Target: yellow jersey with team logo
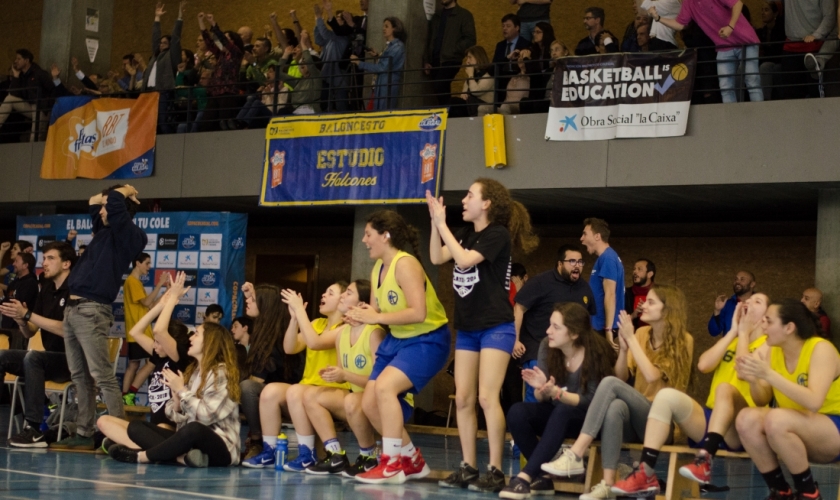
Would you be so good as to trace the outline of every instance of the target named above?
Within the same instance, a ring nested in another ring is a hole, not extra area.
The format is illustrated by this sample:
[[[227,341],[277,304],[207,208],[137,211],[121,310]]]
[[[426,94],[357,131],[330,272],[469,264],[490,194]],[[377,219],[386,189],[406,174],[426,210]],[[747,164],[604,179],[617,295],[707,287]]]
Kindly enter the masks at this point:
[[[780,347],[772,347],[770,357],[770,367],[786,379],[802,386],[808,386],[808,379],[812,354],[816,345],[822,342],[827,342],[837,354],[836,349],[831,343],[824,339],[817,337],[812,337],[805,341],[800,353],[797,365],[793,373],[788,372],[785,362],[784,353]],[[825,399],[818,413],[830,415],[840,415],[840,377],[833,380],[826,395]],[[801,410],[807,409],[792,400],[774,387],[773,392],[778,407]]]
[[[756,407],[755,403],[752,398],[750,392],[749,382],[739,379],[735,370],[735,359],[738,339],[736,337],[729,345],[724,355],[715,371],[711,385],[709,396],[706,403],[707,408],[714,409],[715,397],[715,393],[717,386],[721,383],[728,383],[737,388],[748,404],[749,407]],[[762,335],[749,344],[749,352],[751,353],[763,345],[766,341],[766,335]]]
[[[337,365],[337,353],[335,348],[320,350],[315,350],[306,348],[305,366],[303,376],[300,382],[301,384],[325,387],[332,387],[344,389],[350,389],[349,383],[343,383],[327,382],[322,379],[319,373],[321,369]],[[328,320],[325,318],[318,318],[311,323],[314,330],[320,335],[325,331],[328,325]]]
[[[353,345],[350,344],[351,330],[351,326],[347,325],[343,328],[339,338],[339,348],[340,358],[339,362],[342,368],[352,373],[363,376],[369,376],[372,370],[374,361],[374,354],[371,350],[370,343],[370,339],[372,332],[383,327],[374,324],[365,326],[360,336]],[[351,383],[350,387],[353,392],[363,392],[365,388]]]
[[[373,292],[379,311],[385,313],[397,312],[407,308],[406,298],[395,277],[395,270],[399,259],[409,256],[407,252],[399,251],[384,276],[380,278],[383,263],[381,259],[376,262],[373,268],[371,279],[373,287]],[[444,310],[428,277],[424,272],[425,286],[426,318],[423,322],[405,325],[390,325],[390,332],[393,337],[401,339],[411,338],[431,332],[447,324],[448,320]]]

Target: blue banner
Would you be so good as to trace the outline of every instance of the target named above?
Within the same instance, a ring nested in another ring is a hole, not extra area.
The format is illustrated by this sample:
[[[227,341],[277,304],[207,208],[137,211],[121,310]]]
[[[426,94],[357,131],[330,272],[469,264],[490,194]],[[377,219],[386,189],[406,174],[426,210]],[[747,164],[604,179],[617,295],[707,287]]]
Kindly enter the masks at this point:
[[[429,109],[358,114],[294,116],[273,118],[266,131],[266,150],[260,204],[264,206],[405,203],[425,203],[426,189],[438,196],[447,116],[446,109]]]

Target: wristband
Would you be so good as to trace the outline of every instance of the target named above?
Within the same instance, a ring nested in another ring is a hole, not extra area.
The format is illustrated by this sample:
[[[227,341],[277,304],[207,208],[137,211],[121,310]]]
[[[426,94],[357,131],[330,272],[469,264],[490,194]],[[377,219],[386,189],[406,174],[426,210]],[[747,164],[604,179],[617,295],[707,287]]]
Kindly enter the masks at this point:
[[[727,26],[734,31],[735,28],[733,26],[729,25]]]
[[[24,321],[29,322],[32,315],[32,311],[31,310],[27,310],[27,311],[23,317],[23,319]]]
[[[660,22],[661,16],[662,15],[658,16],[657,17],[655,20],[656,22]]]

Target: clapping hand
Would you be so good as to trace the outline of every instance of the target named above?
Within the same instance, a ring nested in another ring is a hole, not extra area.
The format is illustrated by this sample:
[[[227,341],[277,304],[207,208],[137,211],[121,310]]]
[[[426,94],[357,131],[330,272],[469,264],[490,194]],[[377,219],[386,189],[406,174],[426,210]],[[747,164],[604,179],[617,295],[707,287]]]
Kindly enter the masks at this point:
[[[738,374],[742,379],[750,382],[754,382],[759,379],[766,379],[771,370],[768,360],[763,358],[758,350],[750,354],[736,358],[736,370]]]
[[[538,367],[528,368],[522,370],[521,373],[523,381],[533,388],[538,390],[544,386],[547,382],[547,378],[544,372]]]
[[[164,377],[164,384],[171,389],[174,394],[178,394],[185,388],[183,376],[180,371],[175,372],[168,368],[165,368],[161,371]]]
[[[436,200],[428,189],[426,192],[426,198],[432,223],[437,227],[446,224],[446,213],[443,198],[443,196]]]
[[[334,383],[344,383],[346,380],[344,374],[344,370],[336,366],[329,366],[324,368],[319,371],[319,375],[324,381]]]
[[[361,324],[377,324],[378,314],[372,306],[368,304],[361,304],[348,310],[345,316],[351,321]]]

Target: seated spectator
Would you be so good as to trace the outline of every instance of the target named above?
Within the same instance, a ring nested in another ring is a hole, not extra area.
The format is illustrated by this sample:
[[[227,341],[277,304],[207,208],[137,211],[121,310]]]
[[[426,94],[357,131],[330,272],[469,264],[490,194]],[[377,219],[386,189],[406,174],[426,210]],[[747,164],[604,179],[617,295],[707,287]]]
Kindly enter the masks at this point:
[[[278,111],[286,107],[289,99],[289,91],[283,86],[278,93],[276,89],[276,64],[268,67],[267,79],[264,86],[258,88],[256,93],[248,96],[246,103],[237,115],[237,129],[245,129],[266,128],[272,116],[279,115]]]
[[[442,0],[442,8],[435,13],[430,21],[426,46],[423,58],[425,74],[430,77],[433,92],[440,105],[445,105],[450,99],[452,81],[459,71],[467,49],[476,45],[476,34],[474,18],[471,12],[457,4],[457,0]]]
[[[821,306],[823,294],[820,290],[815,287],[804,290],[801,301],[808,309],[810,311],[818,317],[823,331],[818,335],[827,339],[831,339],[830,331],[831,323],[830,319]]]
[[[648,23],[642,23],[637,29],[637,44],[639,48],[636,52],[652,52],[672,50],[676,49],[676,47],[667,42],[662,41],[656,38],[652,38],[650,35],[651,25]]]
[[[241,38],[238,33],[232,31],[222,32],[212,14],[205,15],[202,11],[198,16],[199,25],[207,48],[215,56],[216,64],[208,88],[208,99],[202,120],[199,124],[199,131],[205,131],[229,128],[229,122],[235,118],[243,103],[236,86],[240,65],[244,51],[244,46]],[[214,43],[211,37],[211,30],[220,43],[221,48]],[[210,23],[210,30],[206,29],[205,19]]]
[[[551,0],[510,0],[511,5],[520,5],[516,15],[520,19],[521,27],[520,32],[521,36],[527,40],[534,42],[536,26],[541,23],[550,24],[550,14]],[[550,46],[550,43],[545,46]]]
[[[813,58],[819,54],[824,43],[837,37],[836,23],[837,5],[835,1],[815,0],[800,0],[784,2],[784,17],[787,42],[783,45],[782,70],[780,75],[783,85],[780,90],[784,99],[814,98],[820,97],[818,85],[807,70],[814,70],[814,62],[809,67],[806,62],[814,59],[805,56],[811,53]]]
[[[224,312],[222,306],[218,304],[210,304],[206,309],[203,316],[203,321],[213,323],[220,323],[224,316]]]
[[[650,17],[645,10],[639,9],[636,14],[634,21],[628,24],[625,30],[624,36],[621,43],[621,52],[638,52],[638,45],[636,35],[636,31],[638,27],[646,22],[650,23]]]
[[[402,79],[402,71],[405,66],[405,46],[406,34],[404,26],[401,20],[395,17],[387,17],[383,24],[383,36],[386,42],[386,46],[382,54],[378,54],[374,51],[368,51],[368,56],[374,58],[376,62],[361,61],[354,53],[350,57],[352,62],[360,69],[369,73],[375,73],[376,81],[373,92],[373,110],[383,110],[396,108]]]
[[[744,302],[755,293],[756,281],[754,274],[748,271],[739,271],[736,275],[733,285],[733,295],[727,299],[726,295],[720,295],[715,299],[714,313],[708,324],[709,333],[713,336],[724,334],[731,328],[732,317],[738,304]]]
[[[299,44],[299,33],[289,28],[281,28],[277,19],[276,13],[272,13],[270,16],[270,26],[277,43],[272,52],[273,57],[280,60],[288,46],[295,47]],[[295,26],[298,27],[300,23],[295,19]]]
[[[175,132],[174,118],[170,105],[174,99],[175,78],[182,55],[180,38],[183,24],[183,9],[186,3],[182,0],[179,5],[179,13],[170,36],[161,36],[161,16],[165,14],[164,4],[159,2],[156,7],[152,33],[152,55],[143,78],[142,87],[143,91],[159,91],[158,132],[163,134]]]
[[[507,86],[511,78],[520,72],[517,62],[521,50],[530,48],[530,41],[520,37],[520,20],[515,14],[507,14],[502,19],[502,32],[504,39],[497,44],[494,53],[492,70],[495,77],[495,102],[504,102]]]
[[[273,56],[271,40],[262,37],[257,39],[251,52],[246,51],[243,56],[240,71],[240,81],[247,82],[246,89],[246,94],[252,94],[256,92],[258,88],[266,86],[267,80],[267,76],[270,67],[276,67],[278,63],[277,59]]]
[[[124,73],[123,77],[118,80],[118,84],[123,91],[128,92],[132,92],[140,89],[141,87],[144,76],[141,67],[141,61],[136,60],[134,54],[128,54],[123,57],[123,67]]]
[[[314,7],[316,19],[316,24],[314,36],[315,42],[322,47],[321,59],[323,63],[321,70],[323,81],[322,95],[325,94],[326,107],[324,111],[347,111],[349,107],[348,96],[348,78],[341,62],[346,52],[350,42],[349,36],[353,33],[351,29],[344,24],[344,18],[338,19],[333,17],[331,0],[324,0],[323,7],[317,3]],[[329,19],[332,30],[327,28],[325,19]]]
[[[198,132],[198,125],[203,119],[203,115],[207,105],[207,87],[212,77],[213,69],[201,69],[201,73],[197,85],[194,87],[181,90],[187,93],[187,99],[189,99],[189,113],[188,111],[185,123],[179,123],[177,129],[177,133]]]
[[[556,39],[553,27],[548,22],[538,22],[533,31],[533,39],[530,48],[520,51],[520,57],[534,61],[534,64],[529,67],[529,74],[531,78],[531,91],[529,94],[529,100],[540,100],[543,98],[542,91],[545,87],[551,75],[551,66],[550,49],[551,45]]]
[[[475,46],[468,49],[463,68],[467,76],[463,86],[462,93],[456,97],[451,98],[449,104],[451,108],[449,116],[456,117],[474,116],[484,115],[493,111],[493,99],[494,79],[491,73],[491,63],[483,47]]]
[[[783,43],[786,39],[784,19],[780,10],[779,4],[775,1],[765,1],[762,6],[761,15],[763,26],[756,30],[761,44],[759,48],[759,68],[764,96],[764,100],[771,100],[775,93],[775,98],[780,98],[781,92],[775,88],[774,80],[777,74],[782,71],[781,58],[783,51]]]
[[[531,78],[527,66],[526,62],[521,56],[517,63],[520,73],[510,79],[507,87],[505,100],[500,106],[498,112],[502,114],[519,114],[520,108],[520,101],[528,97],[531,88],[530,87]]]
[[[758,38],[753,28],[741,13],[743,3],[739,0],[730,8],[728,0],[710,0],[712,4],[706,5],[703,0],[685,0],[682,4],[677,19],[660,17],[655,6],[650,7],[649,11],[655,20],[677,31],[683,30],[690,21],[695,20],[700,28],[714,41],[717,51],[717,70],[723,103],[732,103],[737,102],[735,74],[742,59],[745,59],[744,70],[745,80],[749,93],[751,102],[758,102],[764,100],[758,68]]]
[[[554,81],[554,70],[559,59],[570,56],[571,52],[564,42],[555,39],[551,46],[551,76],[547,85],[546,97],[550,102],[552,107],[554,104],[553,97]]]
[[[677,47],[676,32],[671,28],[654,19],[650,18],[648,11],[651,6],[656,6],[658,14],[667,18],[675,18],[679,13],[681,6],[681,0],[645,0],[642,4],[642,13],[648,18],[651,23],[650,36],[671,44]]]
[[[616,53],[620,51],[617,38],[609,32],[604,36],[604,30],[605,14],[603,9],[599,7],[590,7],[585,10],[584,25],[589,34],[586,38],[580,40],[575,50],[575,56],[592,55],[598,53]]]
[[[246,316],[241,316],[233,319],[231,328],[231,332],[233,336],[237,354],[237,363],[240,370],[240,383],[244,380],[248,378],[247,357],[250,347],[250,335],[253,330],[253,320]]]
[[[18,49],[11,70],[11,76],[8,94],[0,105],[0,129],[12,111],[19,113],[32,121],[30,141],[34,141],[37,133],[40,137],[40,133],[36,126],[46,131],[48,120],[47,114],[54,91],[55,86],[49,74],[34,62],[34,57],[28,49]]]

